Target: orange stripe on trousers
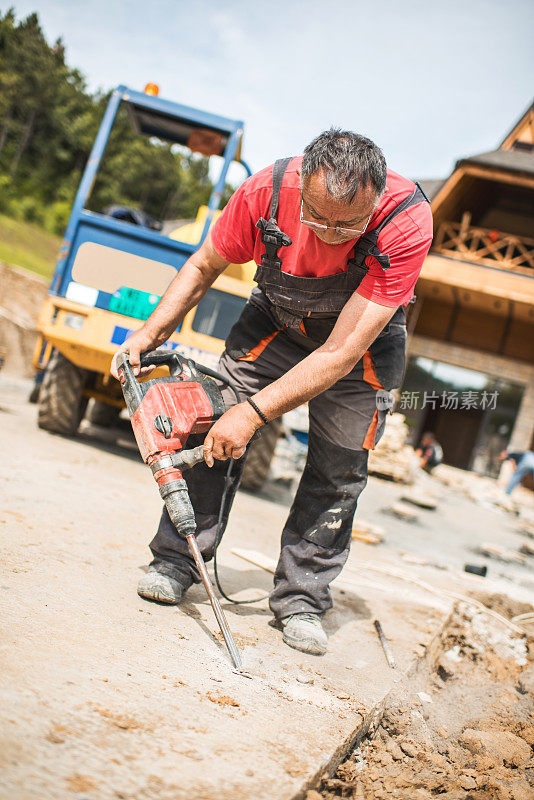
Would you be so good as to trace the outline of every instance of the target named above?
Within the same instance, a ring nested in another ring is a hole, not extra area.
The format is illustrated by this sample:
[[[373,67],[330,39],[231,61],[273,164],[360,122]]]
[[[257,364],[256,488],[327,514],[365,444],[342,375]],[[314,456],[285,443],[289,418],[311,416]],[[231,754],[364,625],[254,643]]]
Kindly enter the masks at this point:
[[[370,351],[368,350],[364,353],[363,360],[363,368],[364,366],[363,378],[373,389],[378,390],[384,388],[377,377],[375,367]]]
[[[280,330],[277,330],[265,337],[256,345],[244,356],[241,357],[237,360],[250,361],[255,361],[261,354],[270,342],[276,337]]]
[[[378,409],[376,409],[373,416],[372,420],[366,434],[362,447],[367,450],[374,450],[375,446],[375,439],[378,422]]]

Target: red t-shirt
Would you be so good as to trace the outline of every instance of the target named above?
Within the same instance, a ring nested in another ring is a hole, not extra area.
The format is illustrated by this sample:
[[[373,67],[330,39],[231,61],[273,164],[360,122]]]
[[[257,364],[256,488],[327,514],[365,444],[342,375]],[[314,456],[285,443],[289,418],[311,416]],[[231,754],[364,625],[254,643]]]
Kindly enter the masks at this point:
[[[401,212],[379,233],[378,244],[379,250],[389,256],[391,265],[386,272],[372,256],[365,258],[369,270],[357,289],[358,294],[381,305],[395,307],[407,304],[413,295],[413,290],[432,239],[432,218],[429,204],[424,201]],[[278,226],[292,239],[292,244],[279,250],[283,271],[294,275],[310,277],[322,277],[345,271],[354,246],[354,240],[335,245],[324,243],[306,226],[300,222],[300,178],[296,171],[302,163],[302,157],[295,157],[288,165],[281,188],[278,215]],[[272,189],[272,165],[247,179],[234,194],[213,227],[211,233],[213,244],[218,254],[230,263],[245,263],[252,260],[259,265],[265,249],[256,223],[260,217],[269,218]],[[388,169],[386,190],[366,230],[371,230],[415,189],[415,183]]]

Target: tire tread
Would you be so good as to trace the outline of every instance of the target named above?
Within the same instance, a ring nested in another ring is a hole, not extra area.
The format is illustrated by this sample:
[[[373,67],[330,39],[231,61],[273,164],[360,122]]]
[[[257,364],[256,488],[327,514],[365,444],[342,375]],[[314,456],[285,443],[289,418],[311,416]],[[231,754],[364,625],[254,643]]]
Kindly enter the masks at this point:
[[[44,430],[65,435],[75,435],[85,411],[87,400],[82,394],[86,380],[86,372],[76,366],[56,349],[51,356],[47,366],[39,394],[38,419],[38,426]]]
[[[262,429],[262,436],[251,444],[245,464],[241,481],[241,486],[246,489],[254,491],[261,488],[267,478],[277,442],[281,432],[282,426],[281,420],[276,420],[270,421],[269,425]]]

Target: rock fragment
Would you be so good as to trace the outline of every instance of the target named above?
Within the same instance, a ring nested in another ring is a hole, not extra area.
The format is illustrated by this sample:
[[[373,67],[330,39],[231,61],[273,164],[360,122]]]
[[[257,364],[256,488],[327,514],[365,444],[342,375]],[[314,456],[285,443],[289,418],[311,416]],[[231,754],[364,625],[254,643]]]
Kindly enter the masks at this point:
[[[395,761],[401,761],[403,757],[403,752],[398,744],[392,739],[387,745],[386,748],[387,751],[392,757]]]
[[[410,758],[415,758],[417,754],[417,748],[414,743],[408,740],[402,740],[399,744],[401,750]]]
[[[454,667],[453,663],[449,659],[443,656],[439,660],[437,666],[437,673],[440,678],[444,681],[448,680],[454,676]]]
[[[459,738],[459,744],[475,755],[489,756],[496,763],[501,763],[509,767],[518,767],[527,763],[531,755],[531,749],[525,741],[508,731],[499,731],[495,730],[481,731],[470,729],[466,729]]]

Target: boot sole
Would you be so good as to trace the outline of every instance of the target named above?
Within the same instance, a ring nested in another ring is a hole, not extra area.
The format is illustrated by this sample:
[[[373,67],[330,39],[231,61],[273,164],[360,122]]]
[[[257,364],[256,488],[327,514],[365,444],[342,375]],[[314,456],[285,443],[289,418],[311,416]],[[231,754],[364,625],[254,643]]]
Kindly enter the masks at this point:
[[[295,649],[308,654],[317,655],[324,655],[327,651],[327,646],[322,647],[313,640],[306,640],[292,639],[284,634],[282,637],[285,644]]]
[[[181,602],[182,598],[172,598],[167,595],[156,593],[155,594],[151,593],[145,592],[138,590],[137,592],[140,597],[146,600],[154,602],[161,604],[170,605],[177,605]]]

